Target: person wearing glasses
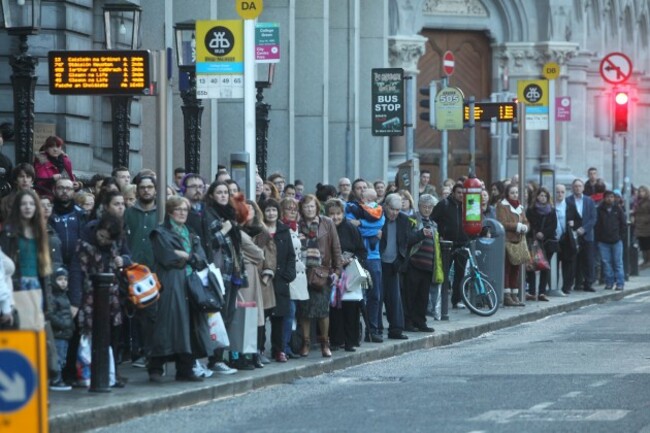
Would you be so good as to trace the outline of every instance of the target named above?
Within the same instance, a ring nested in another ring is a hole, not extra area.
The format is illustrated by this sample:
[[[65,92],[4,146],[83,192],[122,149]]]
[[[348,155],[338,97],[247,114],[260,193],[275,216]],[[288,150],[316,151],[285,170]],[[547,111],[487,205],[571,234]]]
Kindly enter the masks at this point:
[[[349,196],[351,191],[351,181],[348,177],[343,177],[339,179],[338,186],[338,198],[339,198],[346,202],[349,200]]]
[[[142,176],[138,175],[135,179],[136,195],[136,204],[125,210],[124,217],[127,244],[131,252],[132,260],[136,263],[143,264],[153,270],[154,258],[152,246],[149,236],[151,232],[157,225],[157,211],[156,196],[157,188],[156,179],[151,176]],[[131,324],[131,359],[133,367],[142,368],[146,367],[146,360],[149,356],[156,317],[157,303],[144,309],[136,309]]]
[[[176,381],[201,382],[203,378],[196,375],[193,370],[196,356],[205,355],[208,350],[209,330],[206,315],[191,312],[185,289],[187,276],[194,270],[203,270],[207,265],[206,257],[199,238],[186,224],[190,208],[189,200],[183,197],[174,196],[168,199],[165,206],[165,221],[152,231],[150,236],[154,257],[154,269],[163,288],[158,304],[158,313],[152,340],[151,355],[148,366],[149,380],[154,383],[161,383],[164,363],[169,359],[173,359],[176,365]]]
[[[193,173],[188,173],[181,183],[181,192],[185,198],[187,198],[191,206],[191,210],[201,215],[204,208],[203,195],[204,197],[205,184],[201,176]]]

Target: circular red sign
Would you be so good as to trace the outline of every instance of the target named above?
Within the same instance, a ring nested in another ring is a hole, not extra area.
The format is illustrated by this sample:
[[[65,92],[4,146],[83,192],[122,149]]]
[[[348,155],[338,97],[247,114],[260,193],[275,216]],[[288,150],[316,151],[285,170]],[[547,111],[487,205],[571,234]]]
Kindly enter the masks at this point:
[[[443,56],[443,62],[442,60],[443,68],[443,72],[448,76],[452,75],[454,71],[455,61],[453,53],[450,51],[446,51]]]

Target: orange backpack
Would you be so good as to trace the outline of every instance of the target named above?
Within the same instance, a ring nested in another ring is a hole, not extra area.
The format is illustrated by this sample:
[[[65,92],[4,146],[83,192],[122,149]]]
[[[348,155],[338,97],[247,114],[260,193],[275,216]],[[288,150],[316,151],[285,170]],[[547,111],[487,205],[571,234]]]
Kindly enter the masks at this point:
[[[128,285],[127,294],[128,299],[136,308],[143,309],[155,303],[159,298],[161,285],[155,273],[152,273],[148,267],[142,264],[135,263],[123,269],[124,276]]]

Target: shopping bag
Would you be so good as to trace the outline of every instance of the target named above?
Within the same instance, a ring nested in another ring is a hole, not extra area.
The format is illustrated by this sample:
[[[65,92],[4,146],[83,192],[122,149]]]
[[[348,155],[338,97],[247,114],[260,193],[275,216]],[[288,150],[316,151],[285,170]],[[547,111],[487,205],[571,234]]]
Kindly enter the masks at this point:
[[[530,262],[526,265],[527,271],[532,272],[539,271],[550,270],[550,265],[548,261],[545,256],[543,248],[536,239],[531,246],[531,258]]]
[[[360,286],[362,282],[366,279],[366,273],[364,269],[361,265],[358,259],[354,258],[344,269],[346,273],[348,279],[347,283],[349,291],[349,287],[353,287]]]
[[[257,353],[257,336],[258,310],[255,301],[247,302],[238,300],[237,302],[232,321],[228,330],[228,335],[230,343],[230,350],[241,353]]]
[[[81,335],[77,353],[76,367],[77,371],[77,384],[90,387],[92,354],[92,339],[90,335],[84,334]],[[116,377],[115,362],[111,345],[109,348],[109,385],[114,386],[116,382]]]
[[[209,314],[208,319],[209,328],[210,334],[210,338],[216,345],[216,349],[224,349],[229,347],[230,343],[227,332],[221,313],[217,312],[218,313]]]
[[[222,295],[225,296],[226,291],[225,289],[225,285],[223,279],[223,277],[219,268],[217,267],[212,263],[211,262],[208,266],[208,268],[209,272],[213,274],[217,282]]]

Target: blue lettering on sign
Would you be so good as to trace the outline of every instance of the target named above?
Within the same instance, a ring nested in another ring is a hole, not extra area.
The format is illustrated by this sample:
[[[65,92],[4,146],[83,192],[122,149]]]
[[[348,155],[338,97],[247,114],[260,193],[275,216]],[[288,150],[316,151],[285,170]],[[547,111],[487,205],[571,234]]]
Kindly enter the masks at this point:
[[[0,350],[0,413],[7,413],[17,411],[27,404],[31,399],[34,393],[36,385],[36,376],[32,366],[28,360],[18,352],[7,350]]]

